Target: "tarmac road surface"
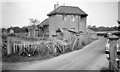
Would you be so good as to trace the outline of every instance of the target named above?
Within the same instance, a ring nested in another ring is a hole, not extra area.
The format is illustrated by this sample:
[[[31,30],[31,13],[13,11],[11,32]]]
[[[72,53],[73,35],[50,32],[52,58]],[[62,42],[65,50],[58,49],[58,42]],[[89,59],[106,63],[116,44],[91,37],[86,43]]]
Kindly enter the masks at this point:
[[[39,61],[35,62],[34,63],[19,67],[20,68],[14,68],[17,70],[101,70],[103,68],[107,68],[108,66],[108,60],[107,60],[104,52],[105,48],[105,45],[107,41],[107,39],[103,38],[99,38],[101,39],[97,40],[86,46],[82,49],[80,50],[74,51],[70,53],[64,54],[54,58],[47,60],[43,61]]]

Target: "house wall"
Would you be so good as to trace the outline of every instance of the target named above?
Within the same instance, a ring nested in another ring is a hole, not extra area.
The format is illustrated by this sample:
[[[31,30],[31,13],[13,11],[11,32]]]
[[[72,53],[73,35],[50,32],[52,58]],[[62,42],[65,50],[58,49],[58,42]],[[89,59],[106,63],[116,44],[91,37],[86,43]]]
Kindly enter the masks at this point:
[[[79,22],[79,29],[80,27],[79,31],[83,31],[81,32],[86,33],[86,17],[80,17]]]
[[[46,37],[46,35],[48,39],[49,33],[49,26],[47,26],[43,31],[39,26],[38,37],[44,37],[42,36]]]
[[[80,25],[79,23],[80,31],[84,32],[81,34],[80,34],[79,38],[81,42],[85,43],[86,45],[89,41],[90,43],[90,36],[87,32],[86,26],[87,22],[86,24],[87,18],[87,17],[82,16],[80,19],[80,23],[79,21]]]
[[[77,15],[74,17],[75,18],[75,21],[72,21],[72,16],[71,15],[68,15],[66,16],[66,20],[64,22],[63,15],[54,15],[54,16],[50,16],[50,18],[49,18],[49,38],[52,39],[52,35],[56,34],[56,31],[58,28],[67,28],[67,29],[75,28],[75,30],[77,33],[78,31],[83,31],[85,33],[86,32],[86,17],[77,16]],[[84,37],[83,35],[82,37]],[[69,34],[68,34],[69,35]],[[69,37],[69,36],[68,36]]]

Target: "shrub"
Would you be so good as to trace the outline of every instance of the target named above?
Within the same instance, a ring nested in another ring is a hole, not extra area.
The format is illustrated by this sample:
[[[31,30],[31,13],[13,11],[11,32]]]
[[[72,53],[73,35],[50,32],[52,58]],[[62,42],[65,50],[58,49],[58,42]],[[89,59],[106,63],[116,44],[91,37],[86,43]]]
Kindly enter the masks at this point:
[[[84,45],[86,45],[85,41],[82,41],[82,45],[86,46]]]

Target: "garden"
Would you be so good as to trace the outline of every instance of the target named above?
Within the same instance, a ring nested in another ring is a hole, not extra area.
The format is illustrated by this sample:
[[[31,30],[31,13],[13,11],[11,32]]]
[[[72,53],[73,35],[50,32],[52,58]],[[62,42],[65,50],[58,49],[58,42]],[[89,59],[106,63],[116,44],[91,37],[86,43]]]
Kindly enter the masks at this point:
[[[40,39],[31,38],[21,37],[23,38],[19,37],[13,35],[11,36],[2,36],[2,43],[3,41],[2,46],[2,62],[25,62],[32,61],[43,60],[52,58],[60,55],[63,54],[74,51],[74,50],[78,50],[83,48],[83,47],[87,45],[88,44],[83,43],[82,42],[82,46],[79,46],[79,40],[74,41],[72,44],[70,44],[66,42],[61,41],[55,42],[57,44],[54,44],[54,42],[50,40]],[[12,48],[11,52],[12,50],[11,54],[8,55],[7,52],[7,45],[8,37],[12,38],[13,42],[12,41]],[[13,46],[13,43],[16,43],[16,46]],[[17,47],[15,48],[15,52],[14,53],[14,49],[13,47]],[[21,43],[26,43],[25,47],[24,44]],[[74,49],[72,49],[73,47],[74,44]],[[89,44],[90,43],[92,42],[87,43]],[[21,45],[21,46],[18,45],[22,44]],[[23,48],[20,48],[21,47]]]

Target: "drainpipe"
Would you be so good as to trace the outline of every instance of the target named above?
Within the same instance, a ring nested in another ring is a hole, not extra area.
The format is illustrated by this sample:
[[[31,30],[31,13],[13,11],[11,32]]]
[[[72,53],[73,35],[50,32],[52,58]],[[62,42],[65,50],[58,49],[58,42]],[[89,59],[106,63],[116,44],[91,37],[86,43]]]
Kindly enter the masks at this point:
[[[79,20],[80,20],[78,15],[78,33],[79,31]],[[80,38],[80,34],[78,39],[78,35],[77,37],[78,41]]]
[[[79,15],[78,17],[78,33],[79,31]]]

